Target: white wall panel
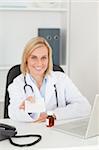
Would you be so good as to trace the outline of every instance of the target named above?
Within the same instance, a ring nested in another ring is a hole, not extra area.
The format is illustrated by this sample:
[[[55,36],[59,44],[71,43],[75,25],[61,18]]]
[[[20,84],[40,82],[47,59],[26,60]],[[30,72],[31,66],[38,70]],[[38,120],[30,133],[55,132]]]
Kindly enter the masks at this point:
[[[96,93],[97,93],[97,83],[98,79],[97,74],[97,60],[98,42],[99,44],[97,37],[99,25],[98,27],[98,19],[99,21],[98,15],[98,11],[97,2],[92,0],[88,1],[76,0],[71,0],[71,14],[70,37],[70,76],[75,83],[79,88],[81,91],[90,101],[92,103]]]

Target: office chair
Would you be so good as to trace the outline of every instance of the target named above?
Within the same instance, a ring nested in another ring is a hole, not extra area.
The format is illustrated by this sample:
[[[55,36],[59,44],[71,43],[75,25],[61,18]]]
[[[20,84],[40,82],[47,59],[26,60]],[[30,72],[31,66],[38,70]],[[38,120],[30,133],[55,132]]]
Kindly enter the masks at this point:
[[[14,78],[21,74],[20,68],[20,64],[13,66],[8,72],[6,82],[5,94],[5,98],[4,102],[5,100],[4,105],[4,118],[9,118],[8,113],[9,98],[9,94],[7,89],[8,89],[9,84],[11,84]],[[57,65],[53,65],[53,70],[55,71],[59,71],[64,72],[62,68],[61,67]]]

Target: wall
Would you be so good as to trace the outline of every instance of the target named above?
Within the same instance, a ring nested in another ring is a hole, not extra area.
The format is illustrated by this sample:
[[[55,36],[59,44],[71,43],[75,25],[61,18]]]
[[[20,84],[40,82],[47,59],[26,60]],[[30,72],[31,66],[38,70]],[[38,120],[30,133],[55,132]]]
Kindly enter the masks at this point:
[[[98,32],[97,32],[99,27],[98,24],[99,19],[98,18],[98,11],[97,2],[92,0],[88,1],[88,0],[85,1],[81,0],[71,0],[71,6],[70,25],[70,61],[69,59],[70,65],[70,76],[75,83],[79,88],[81,91],[88,99],[92,104],[96,93],[99,93],[98,88],[98,73],[96,72],[99,72],[97,68],[99,67],[98,64],[98,59],[99,61],[98,54],[97,54],[99,49],[98,48],[99,44],[98,39]]]
[[[38,28],[61,28],[61,34],[65,37],[67,37],[63,34],[66,33],[66,13],[65,11],[61,12],[61,11],[49,10],[45,11],[39,10],[34,11],[32,10],[0,10],[0,98],[3,97],[4,97],[6,80],[6,76],[8,71],[10,67],[21,62],[21,58],[23,50],[24,47],[28,40],[37,35]],[[66,41],[66,40],[64,37],[64,41]],[[64,43],[64,45],[63,47],[66,45]],[[64,50],[65,51],[66,51],[65,47]]]
[[[99,45],[98,43],[99,38],[99,34],[98,25],[99,21],[98,16],[99,10],[99,8],[97,13],[97,10],[98,4],[92,0],[71,0],[71,5],[70,10],[71,8],[70,17],[70,27],[69,25],[70,33],[70,39],[69,60],[69,74],[72,79],[81,91],[90,101],[92,104],[95,94],[99,92],[99,53],[98,49]],[[3,94],[4,96],[5,83],[6,75],[9,68],[12,64],[13,61],[13,64],[20,63],[22,51],[25,44],[31,37],[37,35],[37,28],[40,27],[60,27],[62,28],[62,32],[66,33],[67,23],[66,12],[57,12],[53,11],[53,12],[49,11],[45,12],[41,11],[40,12],[34,11],[35,12],[29,11],[0,11],[0,46],[0,65],[3,66],[3,65],[7,68],[0,71],[0,96],[1,98]],[[62,40],[66,41],[65,40],[64,35]],[[65,42],[63,42],[63,45],[65,45]]]
[[[98,20],[98,33],[97,31],[98,35],[97,37],[98,43],[98,47],[97,52],[98,50],[97,55],[98,57],[97,60],[98,58],[97,62],[98,60],[97,66],[98,74],[97,72],[98,78],[98,94],[99,92],[99,18]],[[98,19],[99,17],[99,2],[98,4]]]

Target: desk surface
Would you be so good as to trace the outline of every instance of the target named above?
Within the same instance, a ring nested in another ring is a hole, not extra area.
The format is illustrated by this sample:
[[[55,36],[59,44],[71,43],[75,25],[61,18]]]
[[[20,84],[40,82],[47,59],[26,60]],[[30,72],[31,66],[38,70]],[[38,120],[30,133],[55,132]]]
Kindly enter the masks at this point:
[[[18,134],[38,134],[42,135],[42,140],[40,142],[33,146],[27,147],[23,147],[24,150],[26,149],[27,150],[39,149],[56,148],[64,148],[77,147],[81,147],[92,146],[97,145],[98,140],[99,137],[95,137],[87,139],[82,139],[74,136],[68,135],[64,133],[62,133],[51,128],[46,127],[45,122],[43,123],[30,123],[16,122],[9,119],[0,119],[0,123],[7,123],[7,124],[15,126],[18,132]],[[8,150],[23,149],[19,147],[16,147],[10,144],[8,140],[5,140],[0,142],[0,150]],[[23,144],[23,140],[24,142],[28,142],[34,140],[31,138],[26,139],[16,139],[13,141]],[[61,121],[57,121],[59,122],[55,122],[58,124],[62,123]]]

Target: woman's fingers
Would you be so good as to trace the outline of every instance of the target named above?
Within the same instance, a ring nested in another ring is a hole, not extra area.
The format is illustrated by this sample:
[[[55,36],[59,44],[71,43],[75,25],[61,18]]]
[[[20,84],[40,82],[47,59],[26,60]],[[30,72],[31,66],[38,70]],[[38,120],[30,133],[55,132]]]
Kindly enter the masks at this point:
[[[19,109],[21,109],[25,110],[25,101],[24,101],[19,105]]]
[[[35,103],[35,96],[30,96],[26,98],[28,99],[27,100],[31,101],[29,102]]]
[[[35,121],[34,120],[35,124],[37,122],[42,122],[46,121],[47,114],[44,112],[40,114],[39,118]]]

